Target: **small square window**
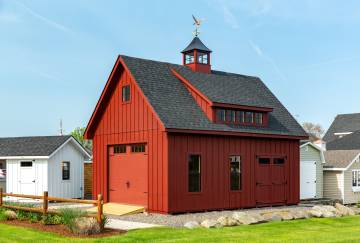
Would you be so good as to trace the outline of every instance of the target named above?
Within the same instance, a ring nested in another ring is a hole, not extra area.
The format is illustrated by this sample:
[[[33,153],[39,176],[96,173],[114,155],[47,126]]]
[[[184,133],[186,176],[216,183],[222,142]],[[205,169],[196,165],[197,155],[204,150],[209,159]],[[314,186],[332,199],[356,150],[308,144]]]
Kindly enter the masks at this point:
[[[70,163],[69,161],[66,161],[62,162],[62,180],[70,180]]]
[[[217,121],[224,122],[226,121],[226,111],[223,109],[217,109],[216,113],[217,119]]]
[[[244,123],[245,119],[244,121],[244,111],[237,111],[236,114],[236,118],[237,122],[242,123]]]
[[[253,112],[246,112],[245,115],[245,123],[253,123]]]
[[[134,153],[144,153],[145,151],[145,144],[133,144],[135,145],[131,145],[131,151]]]
[[[33,162],[31,161],[22,161],[20,164],[21,167],[32,167],[33,166]]]
[[[127,86],[123,86],[122,89],[122,100],[123,102],[127,102],[130,101],[130,85],[125,85]]]
[[[255,123],[259,125],[263,124],[263,114],[261,113],[255,113]]]
[[[185,64],[195,63],[194,62],[194,53],[189,53],[185,55]]]
[[[114,147],[114,151],[115,155],[117,153],[126,153],[126,145],[117,145],[115,146]]]
[[[197,53],[198,63],[203,64],[208,64],[208,54],[199,52]]]
[[[235,123],[236,115],[235,117],[236,113],[234,110],[227,110],[226,113],[226,121],[228,122]]]
[[[273,162],[273,164],[280,165],[284,164],[285,163],[285,159],[283,158],[275,158]]]
[[[270,164],[270,159],[268,158],[259,158],[259,164]]]

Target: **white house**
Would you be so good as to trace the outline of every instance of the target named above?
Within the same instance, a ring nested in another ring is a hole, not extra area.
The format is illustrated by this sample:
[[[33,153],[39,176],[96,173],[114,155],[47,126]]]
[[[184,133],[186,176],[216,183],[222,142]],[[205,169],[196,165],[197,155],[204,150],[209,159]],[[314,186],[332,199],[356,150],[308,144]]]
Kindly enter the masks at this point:
[[[34,195],[42,195],[44,191],[48,191],[49,196],[69,198],[82,198],[84,194],[83,175],[84,177],[84,161],[90,159],[90,154],[71,136],[40,136],[38,137],[24,137],[0,138],[0,161],[6,164],[6,192],[11,193]]]
[[[323,150],[319,147],[310,142],[302,142],[300,148],[300,199],[306,199],[323,198],[323,166],[325,162]]]

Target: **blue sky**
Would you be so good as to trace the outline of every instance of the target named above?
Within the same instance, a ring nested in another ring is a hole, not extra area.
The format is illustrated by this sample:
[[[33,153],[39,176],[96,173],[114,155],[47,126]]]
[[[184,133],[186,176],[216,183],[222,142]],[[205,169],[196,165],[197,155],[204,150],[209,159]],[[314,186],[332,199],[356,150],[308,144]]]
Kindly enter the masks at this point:
[[[199,36],[212,51],[212,64],[214,69],[259,76],[300,122],[307,121],[321,123],[326,129],[337,114],[360,112],[359,92],[360,88],[360,1],[307,0],[299,1],[268,1],[264,0],[234,1],[219,0],[199,1],[136,1],[64,0],[58,1],[36,0],[0,0],[0,136],[54,135],[58,133],[59,119],[63,119],[65,132],[69,132],[78,126],[86,125],[118,54],[122,54],[177,63],[181,62],[180,52],[192,39],[192,14],[204,19]]]

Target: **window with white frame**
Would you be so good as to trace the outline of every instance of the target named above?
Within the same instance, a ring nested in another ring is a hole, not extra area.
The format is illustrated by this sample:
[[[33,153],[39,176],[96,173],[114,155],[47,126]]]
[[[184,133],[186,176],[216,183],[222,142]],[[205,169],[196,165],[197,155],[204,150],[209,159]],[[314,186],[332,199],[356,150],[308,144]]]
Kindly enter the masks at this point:
[[[353,190],[360,191],[360,170],[353,170],[352,173],[352,184]]]

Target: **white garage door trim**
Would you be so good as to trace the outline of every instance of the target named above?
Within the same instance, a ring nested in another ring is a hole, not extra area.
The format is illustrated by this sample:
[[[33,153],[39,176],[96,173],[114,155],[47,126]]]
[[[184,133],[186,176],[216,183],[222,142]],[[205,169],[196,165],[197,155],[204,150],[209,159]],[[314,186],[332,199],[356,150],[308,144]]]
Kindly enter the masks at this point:
[[[300,164],[300,199],[306,199],[315,198],[316,196],[316,161],[301,161]]]

